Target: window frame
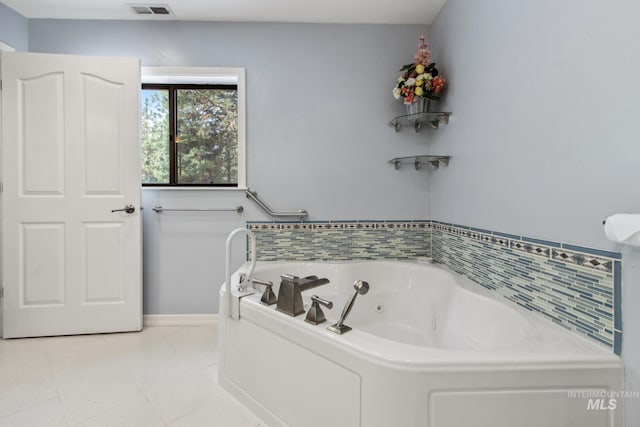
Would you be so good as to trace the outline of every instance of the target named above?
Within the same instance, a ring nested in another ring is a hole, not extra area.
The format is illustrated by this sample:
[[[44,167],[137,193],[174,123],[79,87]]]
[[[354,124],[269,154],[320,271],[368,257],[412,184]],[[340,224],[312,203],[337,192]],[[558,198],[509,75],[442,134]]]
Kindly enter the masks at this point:
[[[246,190],[246,113],[245,90],[245,68],[178,67],[142,67],[142,85],[149,89],[164,86],[175,86],[179,85],[186,89],[188,85],[204,87],[227,86],[236,85],[237,99],[238,130],[237,139],[238,147],[237,184],[219,184],[143,183],[141,186],[151,188],[190,189],[196,188]],[[175,149],[173,139],[170,143],[170,181],[175,182],[176,169],[175,164]],[[170,139],[175,135],[174,124],[170,122]],[[173,96],[170,90],[169,97]]]

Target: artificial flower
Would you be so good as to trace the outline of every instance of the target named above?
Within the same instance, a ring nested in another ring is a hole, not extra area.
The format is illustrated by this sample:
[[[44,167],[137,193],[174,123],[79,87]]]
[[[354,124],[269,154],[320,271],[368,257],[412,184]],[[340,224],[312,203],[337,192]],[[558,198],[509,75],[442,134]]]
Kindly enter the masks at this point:
[[[440,76],[436,76],[431,82],[431,86],[432,84],[433,89],[436,93],[440,92],[444,86],[445,82],[444,78]]]
[[[431,99],[439,99],[438,95],[444,87],[446,80],[439,73],[435,65],[431,60],[431,51],[427,40],[422,35],[419,39],[418,49],[414,57],[414,63],[403,66],[400,71],[402,72],[393,91],[393,95],[395,99],[403,98],[403,103],[409,105],[416,101],[418,97],[423,97]]]

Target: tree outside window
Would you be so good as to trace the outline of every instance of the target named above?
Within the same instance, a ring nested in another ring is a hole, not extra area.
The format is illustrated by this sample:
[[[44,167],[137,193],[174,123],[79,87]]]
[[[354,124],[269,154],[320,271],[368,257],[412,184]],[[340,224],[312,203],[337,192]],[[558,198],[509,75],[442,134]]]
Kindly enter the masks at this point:
[[[238,186],[238,128],[237,87],[229,85],[166,85],[151,84],[142,86],[142,180],[144,185],[209,186]]]

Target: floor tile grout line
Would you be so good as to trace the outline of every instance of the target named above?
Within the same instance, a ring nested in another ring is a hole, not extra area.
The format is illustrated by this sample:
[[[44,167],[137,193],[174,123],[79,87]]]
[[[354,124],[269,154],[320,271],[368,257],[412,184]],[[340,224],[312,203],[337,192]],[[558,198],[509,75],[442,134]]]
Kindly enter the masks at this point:
[[[139,383],[134,376],[127,367],[123,364],[121,360],[118,362],[118,366],[128,375],[138,391],[143,397],[155,414],[165,427],[169,426],[169,422],[167,422],[164,418],[158,411],[156,407],[144,391]]]
[[[90,421],[110,412],[123,404],[121,403],[116,403],[97,412],[83,419],[77,421],[76,424]],[[146,395],[142,391],[129,371],[118,360],[114,360],[116,366],[124,372],[135,387],[140,393],[146,401],[150,403]],[[62,399],[60,396],[57,382],[55,382],[55,376],[53,376],[54,384],[56,385],[56,391],[60,399],[61,405],[65,413],[66,425],[70,426],[66,408],[62,403]],[[157,412],[156,408],[150,405],[154,412],[162,422],[165,427],[168,425],[165,422]],[[76,335],[73,337],[84,338],[95,337],[95,334],[88,334],[84,335]],[[50,371],[53,375],[53,370],[50,365],[49,356],[47,352],[47,360],[49,364]],[[111,337],[118,334],[110,334]]]
[[[64,421],[66,426],[69,426],[69,419],[67,409],[64,404],[61,397],[60,392],[59,386],[52,369],[50,357],[49,353],[47,349],[46,341],[42,343],[42,347],[44,352],[45,357],[47,361],[47,366],[50,377],[55,389],[56,395],[57,398],[64,415]]]
[[[50,401],[57,400],[55,401],[61,402],[57,395],[56,397],[51,397],[40,401],[31,405],[30,406],[15,410],[15,411],[7,413],[3,415],[0,415],[0,421],[7,418],[13,417],[22,413],[25,413],[30,411],[34,408],[38,406],[42,405]],[[65,415],[65,425],[69,426],[68,425]]]
[[[130,370],[120,362],[117,364],[130,376],[132,381],[135,385],[137,390],[139,391],[161,421],[165,427],[169,426],[173,423],[182,418],[190,414],[182,414],[170,420],[165,419],[161,413],[158,410],[155,405],[150,399],[144,391],[141,385],[135,378],[132,374]],[[175,346],[171,339],[167,336],[162,336],[162,342],[169,347],[174,350],[181,350],[181,348]],[[162,328],[165,330],[171,329],[173,333],[173,328],[181,328],[174,326],[153,326],[150,328]]]

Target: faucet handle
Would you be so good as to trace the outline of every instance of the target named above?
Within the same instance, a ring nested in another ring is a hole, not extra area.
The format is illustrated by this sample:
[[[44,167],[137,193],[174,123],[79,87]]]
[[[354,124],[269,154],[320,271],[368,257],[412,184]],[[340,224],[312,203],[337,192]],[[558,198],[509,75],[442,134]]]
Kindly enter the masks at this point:
[[[329,309],[332,309],[333,307],[333,302],[327,300],[317,296],[318,295],[313,295],[311,298],[312,302],[318,303],[321,304]]]
[[[307,313],[305,321],[314,325],[317,325],[326,321],[326,318],[319,304],[323,305],[329,309],[333,308],[333,304],[332,302],[319,297],[316,295],[311,296],[312,303],[311,307]]]
[[[272,289],[273,285],[273,282],[259,279],[255,278],[250,279],[252,284],[257,285],[261,285],[265,286],[265,290],[261,298],[260,302],[265,305],[269,306],[274,304],[277,302],[277,298]]]
[[[254,284],[261,285],[269,287],[273,286],[273,282],[271,281],[264,280],[257,278],[253,278],[253,276],[250,280],[251,283]]]

